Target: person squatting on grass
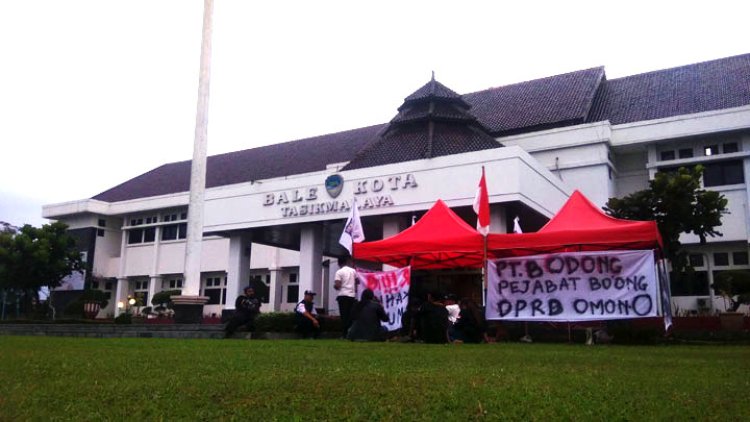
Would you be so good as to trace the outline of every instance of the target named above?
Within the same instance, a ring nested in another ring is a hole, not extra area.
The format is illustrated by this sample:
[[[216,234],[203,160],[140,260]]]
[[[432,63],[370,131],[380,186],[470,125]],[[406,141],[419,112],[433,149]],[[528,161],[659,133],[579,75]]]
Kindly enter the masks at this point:
[[[453,327],[451,339],[459,342],[474,343],[489,342],[486,333],[486,322],[479,307],[471,299],[463,298],[460,303],[460,316],[456,323]]]
[[[420,324],[419,333],[421,340],[427,343],[449,343],[448,331],[449,321],[448,316],[448,312],[443,304],[437,298],[433,293],[427,293],[426,301],[422,305],[418,313],[418,319]]]
[[[296,330],[301,334],[303,338],[318,338],[321,332],[320,323],[314,305],[314,297],[316,293],[306,289],[303,300],[299,302],[295,308]]]
[[[244,290],[244,295],[238,296],[235,302],[235,313],[225,327],[225,338],[231,337],[238,328],[243,325],[247,325],[248,329],[251,333],[255,331],[254,321],[260,312],[261,302],[255,295],[254,287],[248,285]]]
[[[381,303],[376,300],[372,290],[367,289],[362,292],[361,300],[354,305],[352,312],[352,319],[353,321],[346,338],[353,341],[383,341],[386,339],[387,331],[380,323],[388,321],[388,317]]]
[[[336,271],[334,278],[334,289],[338,291],[337,301],[339,308],[339,312],[341,320],[342,330],[342,337],[346,338],[349,329],[352,323],[352,319],[351,315],[353,307],[356,302],[356,293],[358,281],[356,277],[356,271],[352,266],[352,259],[349,257],[342,257],[337,261],[340,269]]]

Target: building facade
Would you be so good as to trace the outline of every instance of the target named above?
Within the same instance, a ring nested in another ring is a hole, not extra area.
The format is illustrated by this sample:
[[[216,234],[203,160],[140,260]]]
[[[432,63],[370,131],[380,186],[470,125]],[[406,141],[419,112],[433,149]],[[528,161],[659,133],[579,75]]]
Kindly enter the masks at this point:
[[[750,186],[745,180],[750,168],[750,54],[609,80],[601,67],[460,95],[433,79],[405,99],[393,120],[386,124],[208,157],[199,293],[210,298],[203,312],[209,315],[233,308],[234,299],[248,282],[258,286],[267,304],[263,310],[290,311],[305,289],[319,290],[318,304],[336,312],[332,278],[337,267],[335,258],[346,252],[336,243],[349,210],[356,202],[362,216],[367,240],[383,239],[404,229],[440,198],[471,224],[475,224],[471,206],[482,166],[486,171],[492,214],[492,231],[506,233],[517,215],[525,232],[538,230],[577,188],[596,204],[646,188],[656,172],[699,163],[705,167],[704,188],[720,191],[728,198],[730,213],[723,217],[722,237],[712,238],[703,246],[695,236],[684,235],[696,273],[690,278],[673,282],[673,305],[677,312],[707,312],[727,305],[709,289],[716,272],[732,269],[748,270],[748,202]],[[113,300],[100,316],[117,314],[116,304],[130,296],[142,297],[145,306],[158,291],[185,289],[183,278],[190,166],[189,161],[164,165],[88,199],[44,206],[43,217],[64,221],[77,236],[94,281],[92,287],[110,292]]]

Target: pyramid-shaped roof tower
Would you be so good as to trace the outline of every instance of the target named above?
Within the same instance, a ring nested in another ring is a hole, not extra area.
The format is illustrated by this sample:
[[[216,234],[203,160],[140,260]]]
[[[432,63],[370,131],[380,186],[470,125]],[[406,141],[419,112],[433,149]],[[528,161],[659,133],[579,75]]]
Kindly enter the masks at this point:
[[[471,107],[460,95],[435,80],[434,76],[429,82],[407,97],[398,109],[399,113],[393,118],[378,140],[358,153],[343,170],[349,170],[468,152],[497,148],[502,146],[487,131],[470,111]]]

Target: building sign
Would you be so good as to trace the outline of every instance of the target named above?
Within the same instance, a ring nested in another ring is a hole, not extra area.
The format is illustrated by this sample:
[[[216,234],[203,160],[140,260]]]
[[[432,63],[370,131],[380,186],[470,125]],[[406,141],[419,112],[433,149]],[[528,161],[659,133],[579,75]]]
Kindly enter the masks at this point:
[[[539,255],[517,258],[502,259],[495,262],[488,262],[488,282],[486,318],[496,320],[545,321],[575,321],[625,319],[658,316],[658,287],[652,250],[640,251],[585,252]]]
[[[344,181],[340,175],[335,174],[330,176],[325,180],[324,187],[331,199],[322,198],[319,194],[320,189],[316,186],[278,192],[271,192],[264,195],[262,204],[266,207],[278,207],[283,217],[292,217],[347,212],[351,209],[352,199],[336,199],[343,189]],[[411,173],[379,178],[372,178],[355,181],[353,194],[357,197],[358,209],[366,209],[387,207],[395,205],[391,192],[401,190],[414,189],[418,186],[415,176]]]

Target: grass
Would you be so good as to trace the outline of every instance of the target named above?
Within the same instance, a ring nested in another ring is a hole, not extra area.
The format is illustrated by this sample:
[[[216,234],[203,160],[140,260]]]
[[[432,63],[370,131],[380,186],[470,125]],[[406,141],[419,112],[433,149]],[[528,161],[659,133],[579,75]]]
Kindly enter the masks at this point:
[[[659,346],[641,347],[523,344],[462,345],[370,344],[339,341],[273,341],[138,339],[101,339],[0,336],[0,420],[341,420],[463,420],[479,418],[497,419],[670,420],[747,420],[750,416],[750,348],[733,346]]]

